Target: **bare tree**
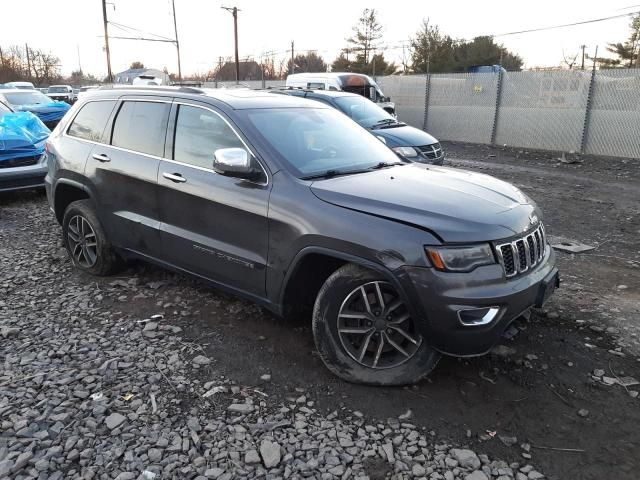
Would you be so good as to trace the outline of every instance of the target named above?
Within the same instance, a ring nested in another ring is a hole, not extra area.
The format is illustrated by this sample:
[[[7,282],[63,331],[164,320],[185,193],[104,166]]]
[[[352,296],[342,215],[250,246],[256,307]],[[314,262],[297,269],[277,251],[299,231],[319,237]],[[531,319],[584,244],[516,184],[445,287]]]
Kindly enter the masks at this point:
[[[563,48],[563,63],[566,64],[569,70],[572,70],[577,61],[578,55],[578,53],[575,53],[572,57],[571,54],[567,55]]]
[[[0,48],[0,82],[23,80],[31,81],[38,85],[52,83],[61,79],[60,72],[60,61],[58,57],[52,54],[39,49],[35,49],[15,45],[8,48]]]

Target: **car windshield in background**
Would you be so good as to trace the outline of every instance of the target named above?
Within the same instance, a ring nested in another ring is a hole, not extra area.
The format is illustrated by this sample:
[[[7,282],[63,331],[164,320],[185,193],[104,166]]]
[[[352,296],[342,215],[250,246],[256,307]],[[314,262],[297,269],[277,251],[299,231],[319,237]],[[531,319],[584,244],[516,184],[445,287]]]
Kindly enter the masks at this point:
[[[5,113],[10,113],[11,111],[8,107],[1,102],[0,103],[0,116],[4,114]]]
[[[249,122],[254,128],[293,169],[295,174],[301,178],[326,174],[328,176],[353,173],[383,165],[399,163],[398,157],[380,141],[363,129],[356,125],[343,114],[333,109],[289,108],[291,109],[265,109],[247,110],[245,114]]]
[[[48,93],[68,93],[68,90],[64,87],[51,87],[48,89]]]
[[[387,123],[395,123],[395,119],[383,109],[364,97],[359,96],[357,97],[346,96],[344,97],[336,97],[335,100],[342,111],[355,121],[366,128],[370,128],[375,125]],[[390,120],[394,122],[386,122]]]
[[[13,105],[21,105],[44,104],[51,103],[52,101],[49,97],[37,91],[33,90],[32,91],[5,93],[3,94],[8,102]]]

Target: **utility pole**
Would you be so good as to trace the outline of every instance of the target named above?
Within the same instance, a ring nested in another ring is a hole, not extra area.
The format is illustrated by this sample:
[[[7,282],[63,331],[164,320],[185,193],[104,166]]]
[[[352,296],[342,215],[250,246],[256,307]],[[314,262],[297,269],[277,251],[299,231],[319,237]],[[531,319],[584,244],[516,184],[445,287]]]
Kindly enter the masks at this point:
[[[102,0],[103,22],[104,26],[105,48],[107,63],[107,79],[109,83],[113,83],[113,77],[111,68],[110,55],[108,33],[108,25],[106,7],[106,0]]]
[[[232,13],[234,21],[234,30],[235,52],[235,56],[236,84],[238,84],[240,75],[239,72],[239,65],[238,42],[237,16],[238,11],[241,11],[236,7],[220,7]]]
[[[580,47],[582,51],[581,69],[582,70],[586,69],[585,68],[585,53],[586,45],[581,45]]]
[[[77,49],[78,65],[81,78],[82,76],[82,71],[80,55],[79,44],[77,44]]]
[[[291,44],[291,72],[292,74],[295,73],[295,69],[294,54],[294,41],[292,41]]]
[[[25,43],[25,47],[27,59],[28,71],[28,77],[31,78],[31,64],[30,59],[29,48],[27,43]]]
[[[182,81],[181,71],[181,67],[180,50],[178,36],[176,16],[175,9],[175,0],[172,0],[173,18],[174,27],[175,35],[175,43],[177,51],[178,74],[178,81]]]

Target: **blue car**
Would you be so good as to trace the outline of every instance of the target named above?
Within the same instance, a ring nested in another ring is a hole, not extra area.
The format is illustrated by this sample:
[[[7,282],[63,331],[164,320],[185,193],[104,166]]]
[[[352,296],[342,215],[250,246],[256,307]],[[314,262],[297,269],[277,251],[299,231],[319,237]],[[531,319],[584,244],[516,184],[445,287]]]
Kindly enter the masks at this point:
[[[27,111],[36,115],[49,129],[53,129],[71,107],[68,103],[60,101],[55,101],[40,92],[36,90],[16,89],[2,89],[0,92],[0,101],[13,107],[14,111]]]
[[[399,121],[385,110],[361,95],[339,91],[299,89],[294,87],[280,90],[271,90],[275,93],[301,97],[315,100],[328,105],[340,111],[368,130],[389,147],[399,156],[408,161],[413,162],[442,165],[444,160],[444,152],[438,140],[426,132]]]
[[[0,192],[43,187],[47,169],[45,151],[45,143],[51,131],[33,114],[29,112],[14,112],[12,108],[0,101]]]

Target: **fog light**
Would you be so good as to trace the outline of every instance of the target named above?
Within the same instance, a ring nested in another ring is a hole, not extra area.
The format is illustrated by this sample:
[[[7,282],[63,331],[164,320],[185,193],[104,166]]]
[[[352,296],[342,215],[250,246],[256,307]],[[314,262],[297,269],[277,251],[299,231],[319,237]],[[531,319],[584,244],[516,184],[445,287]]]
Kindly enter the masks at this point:
[[[477,326],[486,325],[492,322],[496,317],[500,309],[499,307],[487,307],[483,308],[478,308],[459,310],[458,315],[461,324],[465,326]]]

